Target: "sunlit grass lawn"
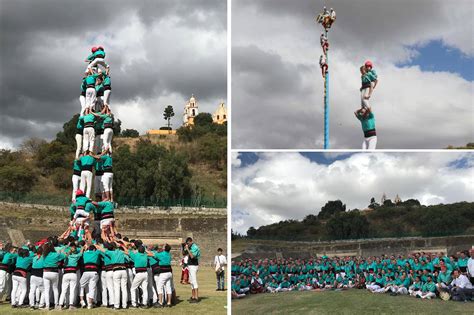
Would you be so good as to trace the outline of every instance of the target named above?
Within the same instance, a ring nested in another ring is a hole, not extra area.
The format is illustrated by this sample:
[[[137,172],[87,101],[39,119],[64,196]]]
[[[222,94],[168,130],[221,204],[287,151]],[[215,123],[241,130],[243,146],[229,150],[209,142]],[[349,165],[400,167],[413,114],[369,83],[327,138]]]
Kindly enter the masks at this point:
[[[232,300],[232,314],[352,314],[447,314],[474,314],[474,302],[466,302],[468,303],[449,301],[444,301],[440,299],[426,300],[419,299],[407,296],[391,296],[388,294],[373,294],[363,290],[354,289],[345,291],[301,292],[290,292],[270,294],[271,293],[251,295],[239,300]]]
[[[72,311],[66,310],[62,311],[58,310],[50,311],[32,311],[28,308],[16,309],[12,309],[9,304],[0,304],[0,314],[4,314],[51,313],[80,314],[111,314],[115,313],[126,314],[193,314],[197,313],[202,314],[226,314],[227,310],[226,306],[227,302],[226,296],[228,291],[215,291],[216,285],[214,269],[209,267],[200,267],[198,274],[199,291],[201,299],[201,302],[197,304],[191,304],[187,301],[191,295],[191,287],[188,285],[186,286],[179,283],[180,279],[181,271],[180,267],[175,267],[174,276],[174,281],[178,298],[178,304],[171,308],[159,309],[155,308],[145,309],[131,309],[116,311],[105,308],[95,308],[91,310],[83,309],[79,309]]]

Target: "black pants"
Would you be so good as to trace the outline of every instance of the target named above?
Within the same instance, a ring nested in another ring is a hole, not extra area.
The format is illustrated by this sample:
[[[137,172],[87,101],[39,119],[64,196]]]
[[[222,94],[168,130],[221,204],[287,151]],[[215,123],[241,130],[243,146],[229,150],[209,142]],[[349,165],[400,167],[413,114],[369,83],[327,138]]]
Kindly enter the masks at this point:
[[[222,272],[216,272],[217,285],[217,289],[222,290],[224,290],[225,284],[225,271],[220,271]]]

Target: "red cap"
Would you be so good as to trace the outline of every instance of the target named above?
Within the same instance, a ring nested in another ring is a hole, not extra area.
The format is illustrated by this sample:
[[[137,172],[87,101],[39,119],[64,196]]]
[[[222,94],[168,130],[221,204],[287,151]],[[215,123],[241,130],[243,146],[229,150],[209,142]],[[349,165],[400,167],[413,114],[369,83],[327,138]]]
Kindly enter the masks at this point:
[[[94,46],[94,47],[91,48],[91,52],[94,53],[98,50],[98,48]]]
[[[79,188],[76,192],[76,196],[80,196],[84,195],[84,192],[80,189]]]
[[[365,63],[365,66],[368,67],[373,67],[373,65],[371,61],[369,60],[368,59]]]

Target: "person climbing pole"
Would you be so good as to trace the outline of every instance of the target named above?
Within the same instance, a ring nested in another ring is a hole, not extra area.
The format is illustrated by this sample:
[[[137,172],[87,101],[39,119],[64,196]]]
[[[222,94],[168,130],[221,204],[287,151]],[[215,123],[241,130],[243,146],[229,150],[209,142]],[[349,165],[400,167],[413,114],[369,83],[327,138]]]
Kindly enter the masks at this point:
[[[320,40],[320,44],[323,50],[323,54],[326,55],[329,47],[329,43],[327,38],[324,33],[321,33]]]
[[[321,55],[320,58],[319,63],[321,68],[322,74],[322,76],[324,79],[328,70],[328,64],[327,64],[325,55]]]

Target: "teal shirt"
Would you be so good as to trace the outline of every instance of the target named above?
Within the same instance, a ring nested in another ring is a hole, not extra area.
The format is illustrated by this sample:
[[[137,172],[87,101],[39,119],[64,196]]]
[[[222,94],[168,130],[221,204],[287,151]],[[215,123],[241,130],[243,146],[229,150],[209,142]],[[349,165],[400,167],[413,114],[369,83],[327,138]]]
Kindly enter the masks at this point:
[[[169,252],[163,251],[155,254],[155,258],[159,260],[159,265],[162,266],[170,266],[171,264],[171,255]]]
[[[440,271],[438,275],[437,281],[440,282],[447,284],[451,283],[452,279],[451,274],[452,273],[448,271],[444,272]]]
[[[369,81],[369,82],[373,82],[373,81],[377,80],[378,77],[374,69],[371,69],[371,70],[367,72],[365,76],[366,76]]]
[[[101,202],[98,202],[98,205],[100,213],[104,214],[107,213],[113,213],[114,211],[114,203],[109,201],[105,201]]]
[[[128,260],[125,253],[122,251],[118,249],[117,249],[113,251],[107,250],[105,253],[105,255],[109,257],[111,264],[123,264],[127,262]]]
[[[102,124],[102,128],[105,129],[107,125],[107,128],[113,128],[113,121],[114,121],[112,116],[110,115],[103,114],[103,115],[99,116],[103,119]]]
[[[82,134],[83,133],[84,123],[84,116],[80,116],[82,117],[79,117],[76,125],[76,133]]]
[[[15,253],[5,252],[3,256],[2,263],[2,264],[9,265],[14,265],[16,261],[16,259],[18,255]]]
[[[360,115],[357,116],[361,123],[363,131],[365,132],[369,130],[375,129],[375,117],[373,113],[371,111],[370,114],[365,119]]]
[[[200,251],[199,247],[198,247],[194,242],[189,250],[190,252],[194,257],[194,258],[199,260],[201,254]]]
[[[111,156],[107,155],[104,155],[100,157],[103,162],[103,166],[104,170],[111,169],[112,169],[113,161]]]
[[[86,92],[86,82],[85,78],[84,78],[81,84],[81,92],[84,93]]]
[[[83,117],[84,124],[90,123],[94,123],[96,119],[96,116],[92,114],[88,114],[81,117]]]
[[[95,73],[91,75],[88,75],[85,79],[86,86],[87,85],[94,85],[95,88],[96,78],[100,75],[96,73]]]
[[[86,205],[91,202],[90,199],[85,196],[78,196],[80,197],[76,197],[76,204],[75,202],[76,208],[79,207],[80,207],[85,209]]]
[[[95,60],[95,58],[105,58],[105,51],[99,50],[97,50],[93,55]]]
[[[104,73],[102,74],[103,78],[103,85],[106,86],[108,85],[109,87],[111,84],[110,76],[108,76]]]
[[[32,260],[32,268],[35,269],[42,269],[44,267],[44,263],[43,256],[39,256],[35,255]]]
[[[72,254],[69,254],[67,257],[67,259],[65,265],[67,267],[77,267],[79,261],[82,256],[82,253],[76,253]]]
[[[103,171],[103,161],[100,159],[96,160],[95,161],[95,165],[96,175],[102,175]]]
[[[27,270],[31,267],[33,259],[34,258],[30,256],[24,257],[22,257],[18,256],[16,262],[16,268],[19,268]]]
[[[82,169],[83,170],[86,168],[84,167],[89,167],[89,168],[94,166],[95,164],[95,158],[89,155],[85,155],[80,158],[80,161]]]
[[[131,252],[130,253],[130,259],[133,261],[135,268],[146,268],[148,265],[148,255],[147,253]]]
[[[57,268],[60,261],[66,258],[66,255],[62,253],[55,252],[51,252],[45,257],[43,257],[43,260],[44,268]]]
[[[93,264],[97,265],[99,264],[99,260],[102,255],[102,252],[98,250],[88,250],[83,253],[83,260],[84,264]]]
[[[81,172],[81,164],[80,160],[74,160],[73,165],[73,170],[77,172]]]

